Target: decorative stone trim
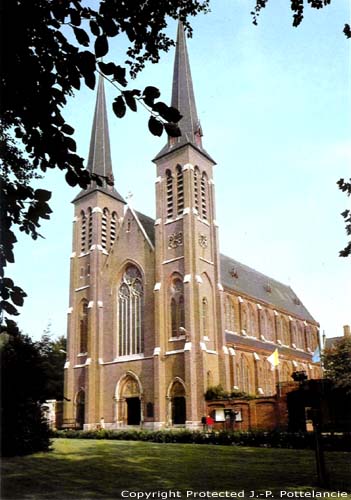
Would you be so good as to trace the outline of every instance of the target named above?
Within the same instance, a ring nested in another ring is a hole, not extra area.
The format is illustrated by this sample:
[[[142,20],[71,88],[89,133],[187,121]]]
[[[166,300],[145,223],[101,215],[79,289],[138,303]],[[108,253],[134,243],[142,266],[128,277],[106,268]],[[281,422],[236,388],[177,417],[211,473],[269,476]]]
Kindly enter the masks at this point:
[[[254,351],[253,356],[254,360],[259,361],[260,359],[259,355],[255,352]]]
[[[176,261],[180,260],[184,258],[183,256],[178,256],[180,257],[177,257],[163,261],[162,265],[163,264],[166,264]]]
[[[247,335],[246,330],[242,329],[244,330],[241,330],[241,334],[246,337],[247,337]]]
[[[183,283],[190,283],[191,281],[191,274],[187,274],[184,276]]]
[[[90,357],[86,359],[85,365],[87,365],[87,366],[91,364],[91,360],[92,361]]]
[[[208,244],[208,240],[207,235],[201,234],[199,234],[198,238],[198,242],[201,248],[207,248]]]
[[[196,275],[195,277],[195,281],[200,284],[204,282],[203,281],[200,275]]]
[[[154,285],[154,291],[159,291],[161,288],[161,284],[162,283],[158,282]]]
[[[75,258],[76,256],[76,252],[73,252],[70,256],[70,258]]]
[[[67,311],[67,314],[71,314],[73,311],[73,307],[69,307]]]
[[[274,316],[279,316],[279,314],[276,310],[272,311],[274,312]]]
[[[218,290],[223,292],[224,291],[223,287],[221,283],[218,283],[217,286],[218,286]]]
[[[204,342],[200,342],[200,346],[201,350],[206,351],[207,349],[206,348],[206,344]]]
[[[192,345],[192,343],[190,342],[186,342],[184,346],[184,352],[187,351],[191,351]]]
[[[97,303],[99,308],[103,308],[103,302],[102,301],[98,301],[98,303]]]
[[[264,392],[262,388],[260,387],[259,386],[257,391],[259,395],[264,395]]]
[[[244,301],[241,296],[238,296],[238,299],[239,303],[243,303]]]
[[[89,301],[88,306],[88,308],[93,308],[94,304],[94,301]]]
[[[64,365],[64,369],[68,369],[70,365],[70,362],[68,361],[66,361]]]
[[[183,171],[190,170],[188,169],[193,170],[194,170],[194,166],[190,163],[188,163],[184,165],[182,169]]]
[[[262,306],[261,305],[257,303],[256,306],[257,304],[257,308],[258,310],[262,310]]]
[[[86,285],[81,287],[80,287],[76,289],[75,288],[75,292],[76,292],[86,289],[90,287],[90,285]]]
[[[224,354],[229,354],[229,352],[227,346],[225,346],[224,344],[223,349]]]
[[[168,238],[168,249],[174,249],[178,247],[183,245],[183,234],[182,232],[178,232],[176,233],[172,233]]]
[[[80,219],[76,216],[75,215],[72,221],[74,223],[78,221]]]
[[[181,349],[177,349],[179,350],[175,350],[167,351],[166,350],[165,355],[171,355],[175,354],[182,353],[186,350],[184,349],[185,350]]]
[[[159,218],[155,220],[154,226],[159,225],[161,223],[161,219]]]
[[[162,177],[160,176],[158,176],[155,181],[155,184],[160,183],[162,181]]]
[[[229,353],[231,356],[235,356],[236,354],[234,348],[230,347],[228,349]]]
[[[155,347],[154,350],[153,355],[156,356],[160,355],[161,351],[161,348],[159,347]]]
[[[183,215],[185,215],[190,214],[191,210],[190,211],[190,207],[187,207],[183,209]]]
[[[103,211],[100,207],[97,206],[93,208],[92,213],[101,213],[102,215]]]

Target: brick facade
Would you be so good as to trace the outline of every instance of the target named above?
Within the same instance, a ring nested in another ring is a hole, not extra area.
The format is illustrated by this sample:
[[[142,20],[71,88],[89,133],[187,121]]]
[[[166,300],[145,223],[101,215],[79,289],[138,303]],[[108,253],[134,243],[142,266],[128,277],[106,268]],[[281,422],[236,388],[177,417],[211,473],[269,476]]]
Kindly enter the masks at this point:
[[[68,315],[68,352],[65,375],[64,426],[80,425],[87,429],[102,426],[115,429],[135,425],[147,428],[158,428],[181,425],[191,428],[201,428],[201,417],[213,407],[205,401],[204,395],[208,387],[222,385],[227,391],[238,390],[265,397],[261,400],[235,401],[234,407],[240,405],[243,421],[242,426],[272,428],[280,423],[275,390],[276,384],[289,379],[292,371],[303,370],[311,377],[319,377],[321,367],[310,360],[318,341],[318,325],[289,288],[219,254],[218,226],[215,217],[214,162],[202,146],[201,129],[198,123],[184,35],[179,25],[172,103],[174,99],[183,116],[184,130],[193,130],[192,137],[185,134],[177,141],[170,140],[156,158],[156,221],[152,220],[129,207],[116,191],[91,187],[76,197],[70,279],[70,299]],[[96,128],[106,117],[103,86],[99,83],[88,168],[99,173],[99,151],[94,150],[95,144],[103,144],[104,155],[109,142],[107,125],[103,136]],[[279,350],[280,368],[272,372],[266,358],[275,350]],[[101,160],[110,165],[110,158]]]

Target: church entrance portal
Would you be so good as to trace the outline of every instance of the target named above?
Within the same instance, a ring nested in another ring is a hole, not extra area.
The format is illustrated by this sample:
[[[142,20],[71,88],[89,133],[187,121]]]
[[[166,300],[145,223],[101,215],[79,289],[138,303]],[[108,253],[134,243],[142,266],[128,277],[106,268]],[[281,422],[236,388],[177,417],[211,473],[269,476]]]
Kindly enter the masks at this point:
[[[171,406],[171,419],[173,425],[184,425],[186,422],[186,406],[185,389],[183,385],[180,381],[176,380],[173,384],[169,393]]]
[[[84,390],[80,390],[77,394],[76,399],[76,427],[79,429],[83,429],[85,418],[85,395]]]
[[[130,372],[121,378],[117,385],[116,396],[116,421],[119,426],[133,425],[133,426],[141,424],[143,420],[142,403],[142,392],[140,382],[133,373]]]
[[[141,420],[141,409],[140,398],[138,397],[130,397],[126,399],[127,407],[127,424],[130,425],[139,425]]]
[[[185,397],[174,397],[172,400],[172,418],[173,424],[185,424],[186,418],[186,408]]]

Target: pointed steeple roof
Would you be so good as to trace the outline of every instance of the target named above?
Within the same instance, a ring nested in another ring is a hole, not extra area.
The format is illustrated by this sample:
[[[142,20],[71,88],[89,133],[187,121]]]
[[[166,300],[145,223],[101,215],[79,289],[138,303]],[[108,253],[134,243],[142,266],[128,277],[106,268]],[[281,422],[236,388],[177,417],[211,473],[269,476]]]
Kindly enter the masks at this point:
[[[179,20],[178,25],[176,48],[173,76],[172,93],[171,106],[177,108],[183,116],[179,123],[182,134],[180,138],[169,138],[168,143],[160,152],[154,160],[158,159],[166,154],[187,144],[190,144],[203,153],[212,161],[212,159],[202,146],[202,132],[200,123],[198,118],[192,79],[188,53],[183,23]]]
[[[75,201],[96,190],[101,191],[125,203],[125,201],[115,188],[106,182],[106,178],[113,182],[113,174],[111,157],[109,131],[105,96],[104,81],[103,77],[100,75],[98,84],[95,111],[94,115],[87,166],[87,170],[92,173],[102,176],[103,185],[99,186],[96,182],[92,182],[87,189],[80,192],[74,200]]]

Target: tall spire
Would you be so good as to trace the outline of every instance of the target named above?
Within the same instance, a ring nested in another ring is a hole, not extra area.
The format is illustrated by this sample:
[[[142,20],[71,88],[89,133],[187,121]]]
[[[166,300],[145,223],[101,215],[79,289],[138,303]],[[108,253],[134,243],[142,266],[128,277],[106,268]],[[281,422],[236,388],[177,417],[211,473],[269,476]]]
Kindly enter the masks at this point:
[[[98,84],[96,102],[92,129],[90,143],[89,153],[87,165],[87,170],[102,177],[102,186],[98,186],[96,182],[92,182],[86,190],[80,192],[74,201],[91,192],[97,190],[102,191],[120,201],[125,202],[121,196],[111,184],[113,181],[113,174],[111,157],[109,131],[105,96],[104,81],[103,77],[100,75]],[[109,183],[105,181],[109,178]]]
[[[188,54],[183,23],[179,21],[178,26],[176,50],[174,65],[173,77],[172,96],[171,105],[179,110],[183,117],[180,122],[182,135],[180,139],[181,143],[191,143],[201,147],[201,137],[200,126],[197,114],[195,99],[192,80]]]
[[[173,74],[172,93],[171,106],[176,108],[180,111],[182,118],[179,123],[182,135],[178,138],[169,138],[168,143],[160,152],[156,157],[155,160],[174,150],[179,148],[187,144],[191,144],[202,152],[213,161],[206,151],[202,148],[202,132],[196,109],[196,105],[192,79],[188,53],[183,23],[179,20],[178,24],[176,49]]]

